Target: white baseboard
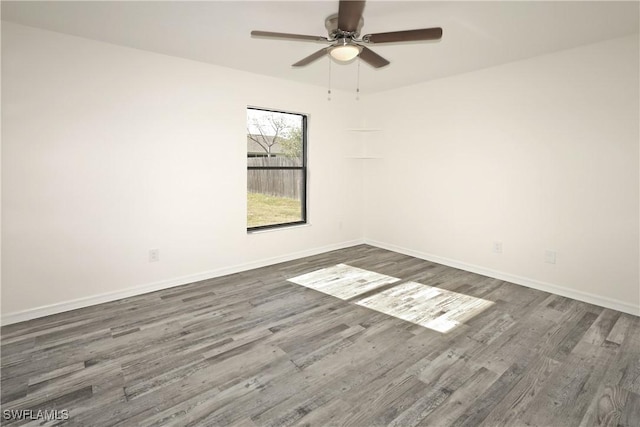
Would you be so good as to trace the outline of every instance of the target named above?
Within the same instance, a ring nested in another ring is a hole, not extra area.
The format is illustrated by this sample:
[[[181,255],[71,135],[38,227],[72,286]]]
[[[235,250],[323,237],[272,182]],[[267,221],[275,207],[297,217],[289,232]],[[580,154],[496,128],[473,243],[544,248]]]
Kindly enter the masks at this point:
[[[479,266],[382,242],[364,239],[359,239],[350,241],[334,244],[237,265],[137,286],[118,291],[100,294],[1,315],[1,325],[7,325],[112,301],[178,286],[275,264],[361,244],[366,244],[467,271],[566,297],[630,314],[640,316],[640,307],[632,304],[606,297],[532,279],[494,270]]]
[[[635,305],[622,301],[561,286],[503,272],[427,253],[405,248],[391,244],[372,240],[365,239],[365,244],[396,252],[429,261],[505,281],[554,294],[626,313],[638,316],[640,316],[640,306]]]
[[[338,243],[251,262],[180,277],[136,286],[118,291],[105,293],[25,310],[1,315],[1,325],[7,325],[81,308],[156,291],[240,272],[314,255],[334,250],[345,248],[365,243],[362,239],[355,240]]]

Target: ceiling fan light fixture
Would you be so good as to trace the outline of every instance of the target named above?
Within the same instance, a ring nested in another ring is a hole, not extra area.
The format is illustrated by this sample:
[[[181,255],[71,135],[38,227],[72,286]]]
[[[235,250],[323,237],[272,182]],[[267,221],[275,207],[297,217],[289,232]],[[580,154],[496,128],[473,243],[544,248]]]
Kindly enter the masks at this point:
[[[352,60],[360,54],[361,47],[355,44],[347,39],[341,39],[337,45],[331,47],[329,52],[332,58],[339,62],[348,62]]]

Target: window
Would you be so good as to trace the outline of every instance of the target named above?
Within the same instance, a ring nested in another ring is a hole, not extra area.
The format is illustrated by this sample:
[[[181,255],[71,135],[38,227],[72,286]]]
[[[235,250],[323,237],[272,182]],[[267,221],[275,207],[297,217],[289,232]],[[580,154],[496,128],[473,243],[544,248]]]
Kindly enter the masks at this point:
[[[307,219],[306,204],[306,191],[307,171],[306,167],[307,119],[305,115],[249,107],[247,111],[247,230],[257,230],[306,223]]]

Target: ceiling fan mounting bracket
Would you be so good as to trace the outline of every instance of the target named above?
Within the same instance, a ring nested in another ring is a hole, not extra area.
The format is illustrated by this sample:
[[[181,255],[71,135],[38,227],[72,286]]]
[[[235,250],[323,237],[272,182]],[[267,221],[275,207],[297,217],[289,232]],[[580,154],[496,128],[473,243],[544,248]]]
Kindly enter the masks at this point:
[[[333,14],[326,18],[325,23],[325,28],[327,29],[329,40],[335,40],[341,38],[345,38],[356,39],[360,36],[360,31],[364,24],[364,18],[361,17],[356,30],[351,32],[343,31],[338,28],[338,13]]]

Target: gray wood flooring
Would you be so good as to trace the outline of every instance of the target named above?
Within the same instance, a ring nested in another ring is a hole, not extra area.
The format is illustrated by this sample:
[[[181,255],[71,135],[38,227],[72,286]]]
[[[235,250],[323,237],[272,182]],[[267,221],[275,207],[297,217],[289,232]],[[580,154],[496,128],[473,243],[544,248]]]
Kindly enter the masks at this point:
[[[640,426],[640,318],[376,248],[364,245],[3,327],[1,335],[1,401],[3,410],[69,410],[69,420],[44,423],[84,426],[118,425],[233,426],[419,426]],[[361,294],[362,299],[410,281],[493,302],[490,306],[447,332],[442,333],[288,281],[288,279],[342,263],[402,280]],[[3,425],[20,425],[26,422],[1,419]]]

